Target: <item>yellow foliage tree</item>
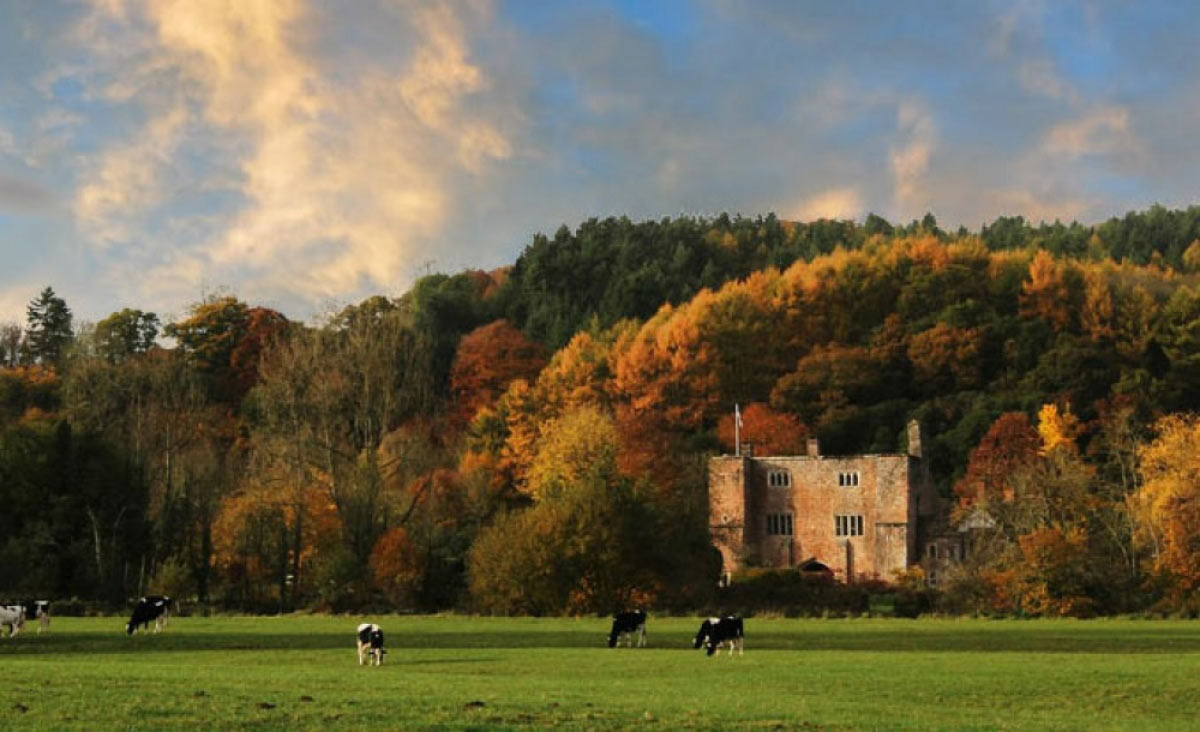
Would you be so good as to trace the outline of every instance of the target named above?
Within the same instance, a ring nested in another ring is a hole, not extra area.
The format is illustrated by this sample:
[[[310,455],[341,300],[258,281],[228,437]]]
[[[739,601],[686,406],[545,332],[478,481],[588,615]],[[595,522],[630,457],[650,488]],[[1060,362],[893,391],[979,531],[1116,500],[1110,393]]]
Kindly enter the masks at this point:
[[[538,501],[559,497],[568,487],[597,479],[610,480],[617,476],[616,466],[618,435],[612,419],[595,407],[582,407],[546,424],[543,438],[539,441],[535,458],[530,467],[528,477],[528,493]]]
[[[1069,405],[1060,413],[1057,404],[1045,404],[1039,412],[1037,429],[1042,441],[1042,453],[1048,455],[1057,450],[1063,450],[1073,453],[1077,451],[1075,440],[1079,432],[1079,420],[1071,413]]]
[[[1153,556],[1155,568],[1171,579],[1171,588],[1178,599],[1185,598],[1200,589],[1200,553],[1195,549],[1200,542],[1200,415],[1169,415],[1156,422],[1157,438],[1139,450],[1143,483],[1131,500],[1138,527],[1137,536],[1140,545]]]
[[[1021,303],[1021,313],[1028,317],[1038,317],[1048,321],[1057,331],[1065,328],[1071,323],[1070,293],[1066,280],[1066,267],[1061,264],[1047,251],[1039,249],[1029,266],[1029,280],[1022,286]]]

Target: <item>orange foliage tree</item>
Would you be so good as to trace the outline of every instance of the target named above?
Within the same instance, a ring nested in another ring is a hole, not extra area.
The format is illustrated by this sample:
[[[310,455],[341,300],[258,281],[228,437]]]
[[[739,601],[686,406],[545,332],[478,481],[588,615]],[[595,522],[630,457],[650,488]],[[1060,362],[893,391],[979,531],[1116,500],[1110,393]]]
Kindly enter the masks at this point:
[[[982,332],[978,329],[956,328],[939,322],[934,327],[913,336],[909,341],[908,356],[913,366],[914,378],[927,390],[934,393],[972,388],[979,385],[981,378],[980,354]]]
[[[765,404],[756,402],[746,406],[742,413],[742,424],[740,435],[741,441],[753,443],[755,455],[795,455],[804,454],[808,429],[795,416],[773,410]],[[732,452],[736,450],[734,414],[727,414],[719,420],[717,431],[719,442]]]
[[[1040,443],[1039,437],[1027,415],[1017,412],[1010,412],[1002,415],[993,423],[975,448],[971,451],[965,475],[955,484],[954,491],[958,498],[960,508],[966,508],[980,501],[1012,500],[1014,491],[1009,481],[1012,475],[1030,466],[1037,460]]]
[[[1042,318],[1048,322],[1057,330],[1065,329],[1072,321],[1072,294],[1068,284],[1068,269],[1045,250],[1039,250],[1031,262],[1029,268],[1029,280],[1023,286],[1020,300],[1021,312],[1024,316]]]
[[[464,423],[470,420],[479,408],[492,404],[513,380],[520,378],[532,382],[548,361],[544,347],[530,340],[506,320],[498,320],[473,330],[460,340],[450,371],[450,387],[457,404],[456,415]]]
[[[394,605],[402,607],[410,605],[422,575],[422,557],[418,549],[409,536],[409,532],[404,527],[394,527],[382,535],[372,551],[369,562],[372,575],[376,585]]]

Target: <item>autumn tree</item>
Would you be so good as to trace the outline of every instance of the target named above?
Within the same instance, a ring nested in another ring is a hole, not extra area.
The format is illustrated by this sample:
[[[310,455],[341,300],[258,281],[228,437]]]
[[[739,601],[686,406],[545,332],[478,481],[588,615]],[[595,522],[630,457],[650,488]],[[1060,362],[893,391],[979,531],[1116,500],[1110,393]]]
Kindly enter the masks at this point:
[[[599,412],[586,409],[564,415],[540,446],[530,474],[530,485],[538,499],[532,507],[504,515],[482,532],[471,549],[469,564],[471,597],[478,608],[489,611],[540,614],[564,612],[608,612],[626,605],[636,590],[650,587],[653,581],[634,556],[644,541],[648,541],[655,523],[636,494],[632,483],[618,474],[614,451],[604,444],[616,433],[611,421]]]
[[[274,311],[264,308],[252,308],[233,296],[213,296],[191,306],[187,319],[168,324],[163,334],[176,340],[180,348],[203,374],[212,379],[213,394],[219,400],[238,404],[256,380],[259,356],[265,344],[283,332],[287,325],[286,318]]]
[[[956,328],[939,322],[934,327],[913,336],[909,342],[908,356],[913,368],[914,381],[924,393],[940,393],[970,389],[979,386],[981,379],[981,332],[977,329]]]
[[[464,336],[459,343],[449,376],[451,393],[457,404],[456,416],[466,424],[481,406],[491,405],[513,379],[521,378],[533,382],[547,361],[544,347],[530,340],[505,320],[499,320],[478,328]]]
[[[739,435],[743,442],[752,442],[755,455],[795,455],[804,454],[808,432],[805,426],[793,415],[777,412],[764,403],[756,402],[746,406],[741,412],[742,422]],[[717,433],[719,441],[731,452],[735,452],[735,415],[727,414],[718,421]]]
[[[381,589],[392,604],[397,607],[407,607],[411,606],[419,581],[422,576],[422,559],[417,547],[409,536],[409,532],[403,527],[398,526],[390,529],[382,535],[373,550],[370,559],[370,566],[375,583]]]
[[[405,460],[387,454],[384,441],[407,420],[425,412],[431,404],[433,378],[429,363],[431,352],[428,343],[401,310],[390,310],[377,317],[337,322],[275,342],[262,359],[260,381],[249,397],[249,410],[258,448],[271,456],[266,462],[284,472],[290,485],[320,484],[343,522],[345,547],[359,567],[365,568],[377,540],[390,526],[391,516],[403,515],[407,508],[395,506],[387,486],[391,475],[404,466]],[[398,496],[406,505],[412,497]]]
[[[971,452],[965,474],[955,485],[954,491],[958,498],[960,508],[966,508],[980,501],[991,503],[1013,499],[1014,491],[1010,479],[1014,474],[1027,469],[1036,461],[1041,444],[1039,436],[1026,414],[1018,412],[1010,412],[1001,415],[990,427],[978,444]]]
[[[1059,262],[1047,251],[1039,250],[1034,256],[1029,266],[1029,279],[1022,288],[1021,301],[1021,311],[1023,315],[1045,319],[1056,330],[1062,330],[1069,326],[1073,318],[1071,292],[1068,283],[1068,271],[1065,265]]]
[[[1154,425],[1157,436],[1139,451],[1143,483],[1132,499],[1138,523],[1138,537],[1141,547],[1150,554],[1155,570],[1168,579],[1171,596],[1175,602],[1189,602],[1195,608],[1195,592],[1200,586],[1200,554],[1195,550],[1200,538],[1200,421],[1195,415],[1168,415],[1158,420]]]

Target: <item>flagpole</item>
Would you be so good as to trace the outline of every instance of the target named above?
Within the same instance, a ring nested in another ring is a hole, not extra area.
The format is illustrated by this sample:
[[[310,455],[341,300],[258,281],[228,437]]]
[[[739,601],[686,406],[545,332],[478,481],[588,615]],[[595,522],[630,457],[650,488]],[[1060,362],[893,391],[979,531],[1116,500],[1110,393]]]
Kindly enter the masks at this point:
[[[741,419],[739,405],[735,402],[735,456],[740,457],[740,435]]]

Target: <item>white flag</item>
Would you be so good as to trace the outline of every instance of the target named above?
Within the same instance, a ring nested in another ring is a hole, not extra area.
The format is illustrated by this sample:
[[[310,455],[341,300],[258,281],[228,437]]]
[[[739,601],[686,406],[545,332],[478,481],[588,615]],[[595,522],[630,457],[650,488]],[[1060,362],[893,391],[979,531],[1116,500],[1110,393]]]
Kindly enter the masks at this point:
[[[735,419],[736,425],[739,429],[743,427],[743,422],[739,406],[736,402],[735,404]]]

